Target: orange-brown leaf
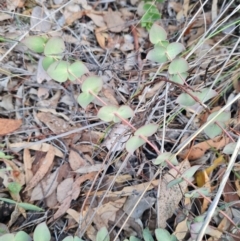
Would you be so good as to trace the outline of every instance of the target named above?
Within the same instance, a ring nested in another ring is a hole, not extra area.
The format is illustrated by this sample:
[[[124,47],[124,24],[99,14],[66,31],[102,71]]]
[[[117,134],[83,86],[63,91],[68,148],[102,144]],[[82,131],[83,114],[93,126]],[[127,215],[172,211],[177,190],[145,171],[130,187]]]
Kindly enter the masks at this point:
[[[22,124],[22,120],[18,119],[20,120],[10,119],[0,119],[0,136],[9,134],[10,133],[11,133],[19,128]]]

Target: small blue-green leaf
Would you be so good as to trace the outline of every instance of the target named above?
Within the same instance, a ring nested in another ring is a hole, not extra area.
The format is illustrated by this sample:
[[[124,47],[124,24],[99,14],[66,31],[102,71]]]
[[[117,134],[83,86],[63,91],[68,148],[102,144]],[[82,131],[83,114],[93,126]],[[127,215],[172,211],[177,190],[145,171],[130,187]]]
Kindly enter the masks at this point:
[[[103,107],[99,110],[97,115],[98,117],[99,118],[104,121],[108,122],[113,121],[114,117],[115,117],[114,112],[117,112],[118,108],[117,106],[111,105],[107,105],[109,106],[105,106]]]
[[[180,176],[180,178],[176,178],[171,181],[167,184],[167,188],[171,188],[171,187],[176,185],[184,181],[183,180]]]
[[[5,234],[1,236],[0,237],[0,241],[15,241],[14,236],[14,234],[12,234],[8,233],[10,234]]]
[[[179,84],[183,85],[189,74],[186,72],[184,73],[180,73],[172,75],[169,75],[169,79],[174,82],[178,84]]]
[[[197,198],[201,196],[198,192],[199,192],[205,195],[206,196],[208,196],[210,194],[209,189],[210,188],[202,187],[201,188],[185,193],[184,196],[188,198]]]
[[[171,237],[170,233],[166,230],[161,228],[159,228],[155,230],[155,235],[157,240],[160,241],[164,241],[162,240],[167,241],[171,241]]]
[[[23,231],[19,231],[15,236],[15,239],[13,240],[18,241],[31,241],[32,240],[30,236],[28,234]]]
[[[156,44],[160,41],[165,41],[167,38],[167,34],[165,30],[160,26],[156,24],[153,24],[153,25],[150,30],[149,33],[149,38],[151,43]]]
[[[44,57],[42,61],[42,65],[44,70],[47,71],[47,70],[50,66],[52,64],[57,61],[52,57]]]
[[[130,138],[126,143],[126,149],[129,153],[133,154],[135,150],[136,150],[145,143],[145,141],[139,137],[138,136],[134,136]]]
[[[154,49],[150,50],[148,53],[146,58],[154,62],[163,63],[168,62],[168,58],[167,58],[165,53],[166,49],[163,47],[159,46],[155,46]]]
[[[0,196],[0,200],[11,204],[17,204],[17,202],[13,200],[6,198],[1,198]]]
[[[175,42],[173,43],[172,43],[168,45],[166,50],[167,56],[171,62],[178,54],[179,54],[186,48],[183,45],[183,44]]]
[[[6,154],[0,151],[0,160],[1,158],[6,159],[11,159],[14,157],[9,155],[4,155]]]
[[[65,82],[68,78],[68,69],[69,63],[65,61],[57,61],[53,63],[52,63],[48,69],[47,70],[48,75],[53,79],[56,81],[61,82]]]
[[[147,137],[151,136],[155,133],[157,132],[158,126],[157,124],[148,124],[146,125],[141,127],[133,134],[136,136],[142,135]]]
[[[110,241],[110,237],[108,231],[106,227],[103,227],[97,232],[96,241]]]
[[[47,56],[53,56],[57,55],[58,56],[63,53],[65,49],[65,45],[63,39],[58,37],[53,37],[49,39],[46,44],[44,50],[44,54]]]
[[[103,83],[101,78],[97,76],[91,76],[87,78],[83,83],[81,87],[82,91],[83,92],[87,92],[91,91],[95,93],[95,94],[99,94],[97,93],[102,89]]]
[[[126,105],[122,105],[124,106],[120,106],[116,112],[116,113],[124,119],[126,119],[131,118],[134,114],[133,110],[128,106]],[[121,121],[121,119],[116,116],[114,116],[113,121],[116,123]]]
[[[231,116],[231,114],[228,110],[227,112],[223,112],[216,117],[216,119],[205,128],[204,131],[210,138],[213,138],[221,134],[222,132],[222,128],[224,129],[226,127],[225,123],[230,120]],[[216,111],[209,115],[207,121],[209,121],[213,118],[218,114],[218,111]],[[214,123],[217,122],[218,122],[218,125]],[[219,124],[222,127],[221,129],[219,126]]]
[[[194,92],[194,94],[200,101],[204,103],[210,99],[216,96],[217,94],[217,92],[216,91],[209,88],[204,88],[199,91]]]
[[[19,206],[26,210],[33,211],[45,211],[43,209],[39,207],[32,204],[26,203],[18,203],[18,207]]]
[[[22,187],[19,183],[15,182],[10,182],[12,183],[9,183],[7,187],[10,192],[14,194],[18,194],[20,191]]]
[[[145,228],[143,231],[143,237],[144,241],[154,241],[153,237],[152,237],[151,233],[148,228]]]
[[[180,104],[182,106],[187,106],[185,107],[193,106],[196,102],[191,96],[185,93],[181,93],[176,100],[176,102]]]
[[[230,143],[226,145],[223,150],[223,153],[231,155],[231,153],[232,155],[236,147],[236,143]],[[240,149],[238,153],[240,154]]]
[[[51,239],[51,235],[49,230],[45,222],[38,224],[34,231],[33,237],[34,241],[50,241]]]
[[[24,44],[31,50],[37,53],[43,53],[45,45],[45,40],[46,42],[45,38],[38,36],[30,36],[26,38],[21,42]]]
[[[152,162],[156,165],[159,165],[163,163],[167,160],[171,162],[174,165],[178,165],[178,163],[177,159],[175,155],[169,152],[166,152],[161,154],[154,160],[156,161]]]
[[[197,170],[202,166],[200,165],[197,165],[193,166],[186,170],[182,175],[182,177],[185,177],[187,179],[191,179],[194,175]]]
[[[130,236],[129,241],[142,241],[134,236]]]
[[[83,75],[89,72],[86,66],[80,61],[77,61],[75,62],[68,67],[69,77],[70,81],[74,81],[78,78],[79,78]]]
[[[86,109],[86,108],[95,98],[94,96],[88,93],[81,93],[78,97],[77,102],[78,100],[78,102],[81,106],[82,108]]]
[[[189,70],[189,66],[187,61],[183,58],[177,58],[173,60],[169,66],[168,70],[169,74],[175,74],[187,72]]]

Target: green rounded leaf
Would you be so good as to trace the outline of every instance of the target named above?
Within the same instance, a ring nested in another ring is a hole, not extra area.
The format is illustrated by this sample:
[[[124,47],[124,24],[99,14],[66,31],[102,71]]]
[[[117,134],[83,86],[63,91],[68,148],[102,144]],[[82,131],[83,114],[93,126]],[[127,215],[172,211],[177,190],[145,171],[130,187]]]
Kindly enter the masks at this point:
[[[235,150],[236,146],[237,143],[230,143],[226,145],[223,150],[223,153],[227,154],[231,154],[229,155],[233,154],[234,150]],[[240,154],[240,149],[238,153]]]
[[[61,241],[73,241],[73,237],[72,236],[68,236],[66,237]]]
[[[130,236],[129,241],[141,241],[141,240],[134,236]]]
[[[171,241],[171,236],[167,230],[160,228],[159,228],[155,230],[155,235],[157,240],[160,241],[164,241],[162,240],[167,241]]]
[[[110,106],[105,106],[103,107],[99,110],[97,115],[98,117],[99,118],[104,121],[108,122],[113,121],[114,117],[115,117],[114,112],[117,112],[118,108],[119,107],[112,105],[108,105]]]
[[[156,44],[161,41],[165,41],[167,38],[167,34],[165,30],[160,26],[156,24],[153,24],[153,25],[150,30],[149,34],[149,38],[151,43]]]
[[[55,62],[56,60],[52,57],[44,57],[42,61],[42,65],[44,70],[47,71],[47,70],[51,64]]]
[[[166,48],[159,46],[155,46],[154,49],[150,50],[148,53],[146,58],[150,60],[155,62],[162,63],[168,62],[168,59],[165,53]]]
[[[110,237],[106,227],[103,227],[97,232],[96,241],[110,241]]]
[[[211,193],[209,193],[209,188],[203,187],[200,188],[186,193],[183,195],[188,198],[198,198],[202,196],[199,194],[199,192],[205,195],[206,196],[207,196]]]
[[[15,236],[15,239],[13,240],[18,241],[31,241],[32,240],[30,236],[28,234],[23,231],[19,231]]]
[[[3,152],[0,151],[0,160],[1,158],[6,159],[12,159],[13,157],[14,156],[7,155]]]
[[[19,206],[26,210],[33,211],[43,211],[45,210],[41,208],[32,204],[26,203],[18,203],[18,207]]]
[[[181,58],[176,58],[178,59],[174,59],[169,66],[168,72],[170,73],[168,74],[175,74],[187,72],[189,70],[189,66],[187,61],[185,59]]]
[[[91,76],[87,78],[83,83],[81,87],[82,91],[83,92],[87,92],[88,94],[89,90],[90,90],[94,92],[95,94],[99,94],[97,93],[102,89],[103,83],[101,78],[97,76]]]
[[[145,141],[139,137],[138,136],[134,136],[130,138],[126,143],[126,149],[129,153],[133,154],[136,149],[137,149],[145,143]]]
[[[229,110],[218,115],[214,121],[214,122],[210,123],[204,130],[205,133],[211,138],[213,138],[221,134],[223,129],[226,127],[225,123],[230,120],[231,116],[231,112],[230,114]],[[216,111],[209,115],[207,121],[209,121],[214,117],[216,116],[218,112]],[[218,122],[218,126],[215,122]],[[219,127],[219,124],[222,127],[222,128]]]
[[[10,192],[14,194],[18,194],[21,190],[22,186],[18,183],[16,182],[13,182],[9,183],[7,187]]]
[[[185,177],[187,179],[191,179],[194,175],[197,170],[202,166],[200,165],[197,165],[193,166],[186,170],[182,175],[182,177]]]
[[[181,93],[183,94],[180,94],[176,100],[176,102],[180,104],[182,106],[187,106],[185,107],[193,106],[196,102],[191,96],[185,93]]]
[[[49,230],[45,222],[38,224],[34,231],[33,237],[34,241],[50,241],[51,239],[51,235]]]
[[[81,93],[78,97],[77,102],[78,100],[78,102],[81,106],[81,107],[85,109],[95,98],[94,96],[88,93]]]
[[[82,239],[76,236],[73,238],[73,241],[84,241]]]
[[[167,57],[171,59],[168,59],[171,61],[172,60],[186,48],[180,43],[175,42],[170,44],[169,44],[166,49]]]
[[[172,75],[169,75],[169,79],[174,82],[178,84],[184,85],[186,78],[187,80],[188,74],[186,71],[185,73],[181,73]]]
[[[157,132],[158,126],[157,124],[148,124],[146,125],[141,127],[133,134],[136,136],[142,135],[147,137],[151,136],[155,133]]]
[[[167,160],[171,162],[174,165],[178,165],[178,161],[175,155],[169,152],[167,152],[160,154],[155,160],[153,163],[156,165],[162,164],[163,163]]]
[[[44,37],[36,36],[30,36],[26,38],[21,42],[24,44],[31,50],[37,53],[43,53],[45,45],[45,41],[46,41]]]
[[[154,241],[153,237],[152,237],[151,233],[148,228],[145,228],[143,231],[143,237],[144,241]]]
[[[61,55],[64,51],[65,49],[65,45],[63,39],[62,39],[58,37],[53,37],[49,39],[45,46],[44,50],[44,54],[47,56]]]
[[[198,91],[194,92],[194,94],[200,101],[204,103],[205,102],[214,97],[218,94],[217,93],[216,91],[209,88],[204,88],[200,91]]]
[[[65,61],[57,61],[50,65],[50,66],[47,70],[48,75],[53,79],[59,82],[65,82],[68,78],[68,71],[69,63]]]
[[[0,237],[0,241],[15,241],[14,236],[14,234],[5,234]]]
[[[124,105],[122,106],[116,111],[118,115],[125,119],[131,118],[134,114],[133,110],[128,106]],[[114,122],[116,123],[121,121],[121,119],[120,119],[115,115],[113,119]]]
[[[78,78],[79,78],[83,75],[89,72],[86,66],[80,61],[77,61],[75,62],[69,66],[68,71],[69,73],[69,77],[70,81],[74,81]]]

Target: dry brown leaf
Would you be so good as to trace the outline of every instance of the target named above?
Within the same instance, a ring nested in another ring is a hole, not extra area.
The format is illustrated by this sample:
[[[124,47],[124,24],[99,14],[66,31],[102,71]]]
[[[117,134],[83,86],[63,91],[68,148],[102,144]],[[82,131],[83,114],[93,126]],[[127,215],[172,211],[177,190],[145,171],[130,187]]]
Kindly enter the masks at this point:
[[[48,221],[51,222],[55,220],[61,216],[66,213],[66,212],[69,208],[72,200],[76,200],[80,193],[81,184],[85,181],[89,179],[89,180],[93,180],[95,178],[96,172],[94,173],[95,172],[87,174],[86,174],[80,177],[75,180],[72,186],[72,190],[68,192],[69,196],[67,196],[59,207],[56,213],[55,213],[53,218]]]
[[[179,203],[182,198],[183,193],[185,193],[185,189],[186,189],[188,184],[185,181],[180,183],[179,185],[175,185],[170,188],[167,187],[167,184],[171,181],[177,177],[179,177],[179,175],[176,170],[172,169],[169,172],[163,176],[162,180],[164,180],[160,183],[160,187],[159,187],[161,191],[159,197],[157,201],[158,209],[158,214],[160,218],[159,221],[160,221],[159,226],[161,228],[165,228],[167,223],[167,219],[169,219],[174,213]],[[175,167],[182,173],[188,169],[189,167],[190,169],[190,164],[188,160],[184,160],[180,165]]]
[[[190,161],[195,160],[203,156],[207,150],[212,149],[210,148],[215,148],[218,150],[222,148],[227,144],[228,144],[230,140],[229,138],[221,137],[218,136],[213,139],[202,142],[195,145],[190,149],[187,149],[185,150],[181,153],[179,155],[180,158],[185,159],[187,156],[189,160]]]
[[[117,11],[114,11],[113,13],[112,9],[109,8],[107,13],[104,16],[104,21],[106,22],[108,29],[112,32],[118,33],[123,31],[125,28],[125,23],[124,21],[121,17],[121,13]]]
[[[2,13],[1,11],[0,16],[0,21],[9,20],[7,19],[12,19],[13,18],[10,14]]]
[[[69,25],[70,25],[77,20],[82,18],[83,15],[83,11],[77,11],[79,12],[75,12],[70,15],[66,18],[66,24]]]
[[[22,120],[18,119],[20,120],[10,119],[0,119],[0,136],[9,134],[20,128],[20,127],[22,124]]]
[[[31,155],[29,149],[24,149],[23,156],[24,165],[25,175],[25,181],[27,185],[32,178],[33,176],[32,170],[31,172],[32,166],[32,160]]]
[[[122,208],[126,200],[126,197],[122,198],[113,202],[109,202],[97,208],[97,214],[102,218],[100,219],[106,220],[107,224],[109,220],[110,220],[114,222],[116,217],[116,212],[121,208]]]
[[[75,170],[76,173],[84,174],[88,173],[101,171],[106,170],[104,169],[108,166],[106,165],[100,164],[97,164],[93,165],[89,166],[91,165],[89,165],[78,168],[80,169]]]
[[[64,199],[71,195],[72,188],[73,184],[73,178],[71,177],[72,178],[67,178],[60,183],[57,188],[57,199],[60,204],[63,203]]]
[[[19,143],[15,143],[9,144],[9,148],[13,149],[17,149],[17,152],[23,149],[23,147],[21,147],[29,144],[33,144],[28,147],[28,148],[32,150],[44,152],[47,152],[51,149],[49,148],[54,148],[55,155],[59,157],[64,157],[63,153],[55,147],[54,147],[51,145],[46,143],[40,144],[34,144],[34,142],[21,142]]]
[[[73,130],[77,127],[72,127],[69,123],[62,119],[57,117],[51,113],[39,112],[37,115],[37,116],[41,122],[43,122],[53,133],[58,134],[59,134],[70,131],[71,130]]]
[[[102,92],[105,97],[109,100],[110,104],[118,106],[119,105],[117,99],[115,98],[116,94],[114,92],[112,88],[105,86],[107,87],[103,87]]]
[[[13,181],[18,183],[22,186],[25,185],[25,179],[23,171],[16,165],[13,161],[5,159],[1,159],[2,163],[3,161],[7,167],[10,167],[11,171],[9,171],[10,175],[10,178],[7,178],[7,180],[4,180],[3,184],[4,184],[6,188],[8,185],[9,184],[5,184],[11,182],[13,179]]]
[[[31,24],[31,29],[33,31],[47,32],[51,30],[52,23],[48,20],[41,21],[47,16],[44,11],[44,9],[38,6],[37,6],[33,8],[30,22]],[[34,26],[36,27],[32,28]]]
[[[28,185],[26,186],[25,191],[29,190],[36,186],[43,178],[48,171],[52,164],[55,156],[55,150],[51,145],[49,149],[49,150],[46,155],[42,164],[33,177]]]
[[[51,208],[55,208],[56,207],[58,203],[57,199],[56,195],[57,197],[56,191],[56,189],[52,194],[45,199],[45,200],[47,207]]]
[[[73,209],[71,209],[69,208],[66,212],[78,223],[79,223],[80,217],[80,213]]]
[[[71,167],[72,170],[75,171],[80,168],[80,167],[89,165],[87,161],[83,158],[75,151],[71,149],[69,155],[69,163]]]
[[[96,28],[95,30],[95,34],[97,41],[101,48],[105,49],[106,47],[106,41],[107,37],[108,37],[106,33],[103,33],[103,29],[101,28]]]
[[[104,21],[105,19],[101,15],[93,13],[89,12],[91,13],[86,13],[87,16],[93,20],[94,24],[98,27],[102,28],[106,28],[106,25]]]
[[[6,1],[8,10],[12,11],[16,9],[16,8],[20,8],[24,7],[25,0],[8,0]]]
[[[56,189],[58,185],[58,183],[57,179],[59,172],[59,168],[52,173],[43,178],[43,180],[34,187],[31,194],[31,201],[42,200],[45,198],[46,198],[52,194]]]
[[[160,180],[153,180],[151,183],[149,182],[142,183],[137,185],[124,187],[121,191],[112,192],[110,191],[107,193],[105,193],[107,191],[100,191],[96,192],[97,197],[98,196],[102,196],[104,194],[107,196],[105,197],[122,197],[131,195],[134,192],[142,193],[149,184],[149,186],[146,191],[151,190],[158,185],[159,181]],[[90,193],[90,196],[95,194],[95,192],[91,192],[93,193]]]

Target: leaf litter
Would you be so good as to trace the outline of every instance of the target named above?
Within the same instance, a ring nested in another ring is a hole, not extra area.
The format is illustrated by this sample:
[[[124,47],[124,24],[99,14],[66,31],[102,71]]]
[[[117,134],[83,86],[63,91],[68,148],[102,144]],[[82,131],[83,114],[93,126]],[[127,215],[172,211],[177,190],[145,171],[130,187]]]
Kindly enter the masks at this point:
[[[157,177],[153,177],[162,167],[154,165],[154,161],[158,156],[147,143],[130,157],[126,155],[125,146],[132,133],[129,127],[123,123],[107,123],[94,127],[89,126],[99,121],[97,114],[101,104],[96,100],[84,109],[77,103],[81,83],[88,77],[89,72],[75,81],[56,84],[41,65],[42,56],[29,51],[19,43],[7,56],[1,59],[0,72],[0,130],[1,192],[6,198],[38,205],[48,212],[39,214],[50,226],[51,232],[55,224],[63,229],[58,233],[60,241],[68,234],[75,233],[95,241],[97,233],[103,226],[108,228],[112,241],[118,233],[116,228],[121,229],[120,239],[129,238],[132,234],[142,239],[142,229],[148,227],[153,234],[156,228],[168,228],[180,240],[191,240],[201,224],[193,220],[209,212],[209,206],[220,185],[229,160],[236,147],[235,141],[239,138],[239,103],[231,106],[228,114],[219,119],[221,128],[210,136],[207,131],[196,136],[189,141],[187,147],[177,155],[178,165],[174,168],[166,166]],[[105,102],[118,107],[123,104],[129,105],[135,111],[130,121],[137,128],[150,123],[158,124],[158,131],[149,139],[166,152],[176,153],[182,144],[188,141],[185,137],[197,132],[200,126],[208,122],[208,116],[220,109],[232,99],[231,94],[238,93],[238,65],[234,56],[230,56],[224,69],[224,62],[230,54],[230,46],[236,35],[235,29],[221,24],[222,32],[217,27],[220,15],[229,22],[235,21],[234,15],[229,17],[220,10],[225,8],[220,1],[210,1],[200,13],[201,6],[193,1],[166,1],[158,6],[163,18],[170,20],[161,24],[174,43],[179,36],[180,41],[187,50],[181,57],[188,58],[190,76],[185,80],[195,94],[214,84],[210,100],[203,99],[210,110],[204,109],[199,103],[183,108],[179,99],[180,94],[186,94],[177,86],[167,83],[166,65],[161,66],[159,73],[163,75],[152,78],[158,71],[159,65],[145,59],[152,48],[147,31],[141,27],[141,18],[144,14],[141,1],[107,1],[89,2],[82,0],[73,0],[66,4],[65,1],[42,2],[18,1],[4,1],[0,15],[0,58],[10,49],[16,39],[24,34],[42,36],[62,37],[67,45],[66,51],[67,59],[75,58],[84,62],[92,74],[100,76],[103,80],[103,89],[99,94]],[[221,201],[218,205],[230,218],[225,217],[216,212],[206,232],[210,236],[203,240],[214,240],[230,236],[235,240],[236,233],[229,219],[236,220],[240,189],[238,158],[224,188]],[[38,220],[31,218],[32,213],[18,207],[6,217],[0,217],[0,226],[8,223],[6,232],[16,230],[25,222],[24,230],[28,231]],[[201,167],[191,180],[195,187],[184,181],[172,187],[168,187],[169,182],[181,177],[176,168],[182,173],[200,163]],[[54,137],[81,127],[82,131],[59,138]],[[197,190],[205,190],[210,200],[197,196]],[[0,206],[1,212],[7,209],[3,202]],[[21,191],[14,193],[19,184]],[[213,123],[210,128],[216,128],[217,123]],[[233,2],[229,9],[236,8]]]

